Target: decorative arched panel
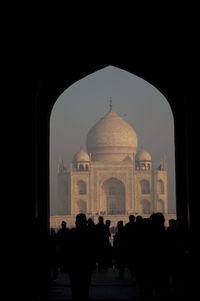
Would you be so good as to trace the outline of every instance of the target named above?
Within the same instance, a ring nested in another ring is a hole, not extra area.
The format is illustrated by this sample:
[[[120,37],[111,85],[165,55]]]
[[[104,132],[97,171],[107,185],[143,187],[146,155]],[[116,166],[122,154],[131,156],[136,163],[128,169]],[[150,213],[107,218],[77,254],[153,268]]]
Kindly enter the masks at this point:
[[[157,203],[157,211],[163,213],[164,213],[164,201],[161,199],[159,199]]]
[[[144,199],[140,201],[141,206],[141,210],[142,214],[150,214],[150,202],[148,200]]]
[[[86,214],[87,208],[86,202],[83,200],[78,200],[77,203],[78,211],[79,213],[83,213]]]
[[[77,184],[78,186],[78,190],[79,194],[82,194],[83,195],[87,193],[86,184],[83,180],[79,180]]]
[[[161,180],[160,179],[157,183],[157,190],[158,194],[164,194],[164,182]]]
[[[150,184],[148,180],[144,179],[140,181],[141,193],[144,194],[150,194]]]

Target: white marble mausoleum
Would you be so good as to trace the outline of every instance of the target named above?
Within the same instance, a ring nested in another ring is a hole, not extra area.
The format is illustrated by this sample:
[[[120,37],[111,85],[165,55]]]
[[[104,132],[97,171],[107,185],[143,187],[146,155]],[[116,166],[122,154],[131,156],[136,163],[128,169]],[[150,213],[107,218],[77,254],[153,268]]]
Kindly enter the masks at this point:
[[[112,220],[118,219],[126,221],[130,214],[148,216],[152,213],[157,212],[162,212],[169,220],[168,207],[167,166],[165,157],[161,158],[160,166],[154,167],[151,156],[149,152],[143,148],[138,150],[138,140],[135,130],[122,118],[112,110],[112,106],[110,106],[110,111],[91,128],[88,133],[86,142],[87,148],[87,152],[81,149],[75,154],[68,171],[61,158],[58,164],[58,194],[59,210],[58,215],[72,218],[81,212],[94,219],[101,215],[108,217]]]

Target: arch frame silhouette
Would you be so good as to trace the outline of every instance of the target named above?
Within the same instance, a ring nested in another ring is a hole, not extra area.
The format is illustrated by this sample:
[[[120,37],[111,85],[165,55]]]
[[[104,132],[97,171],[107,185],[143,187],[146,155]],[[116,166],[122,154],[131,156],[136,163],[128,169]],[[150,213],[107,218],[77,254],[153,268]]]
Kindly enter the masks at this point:
[[[47,69],[43,77],[37,82],[37,86],[35,98],[36,110],[35,108],[36,132],[36,139],[35,143],[36,147],[36,190],[33,211],[33,216],[37,216],[40,218],[44,228],[48,231],[49,223],[49,133],[50,114],[54,104],[63,91],[82,78],[110,65],[120,68],[137,76],[145,80],[159,90],[166,98],[172,110],[174,118],[175,145],[176,191],[176,200],[177,216],[179,223],[179,227],[183,240],[188,234],[191,227],[191,206],[192,202],[190,198],[190,181],[189,172],[191,172],[189,165],[188,147],[189,138],[188,133],[190,129],[188,123],[188,98],[184,95],[184,90],[178,83],[177,77],[170,73],[169,66],[148,65],[144,66],[144,61],[142,64],[130,61],[127,63],[112,62],[112,60],[109,62],[88,64],[80,62],[75,69],[73,64],[69,64],[67,69],[63,72],[64,66],[62,66],[62,72],[59,73],[57,67],[53,68],[49,74]],[[181,102],[181,107],[176,103]],[[171,76],[169,79],[169,73]]]

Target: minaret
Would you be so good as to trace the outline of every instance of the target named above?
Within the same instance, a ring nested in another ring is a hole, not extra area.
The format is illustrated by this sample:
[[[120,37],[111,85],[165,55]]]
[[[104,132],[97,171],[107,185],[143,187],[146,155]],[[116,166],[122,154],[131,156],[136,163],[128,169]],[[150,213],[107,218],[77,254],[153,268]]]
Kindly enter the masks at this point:
[[[59,158],[57,168],[57,184],[58,202],[58,215],[66,215],[67,213],[67,204],[68,196],[67,198],[68,191],[67,187],[68,183],[67,178],[67,169],[64,164],[64,163],[60,156]]]
[[[109,110],[111,113],[112,109],[112,97],[110,95],[110,102],[109,107],[110,105],[110,110]]]
[[[160,164],[158,168],[158,170],[163,171],[167,171],[167,167],[166,156],[165,153],[161,159]]]
[[[67,170],[65,166],[64,167],[64,163],[60,155],[59,158],[57,168],[57,173],[59,174],[63,174],[67,172]]]

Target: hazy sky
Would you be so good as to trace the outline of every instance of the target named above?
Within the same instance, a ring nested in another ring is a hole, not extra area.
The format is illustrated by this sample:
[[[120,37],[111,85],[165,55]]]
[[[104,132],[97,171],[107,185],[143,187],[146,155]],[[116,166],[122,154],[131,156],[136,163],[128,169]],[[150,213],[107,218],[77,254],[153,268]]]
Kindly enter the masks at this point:
[[[50,122],[50,210],[51,214],[55,214],[57,198],[57,162],[60,155],[69,170],[69,164],[73,159],[74,154],[82,148],[86,151],[86,139],[89,129],[101,118],[109,111],[109,102],[110,96],[112,96],[113,110],[130,124],[134,129],[138,138],[138,150],[143,146],[151,155],[155,167],[157,168],[163,155],[166,155],[168,170],[168,188],[169,212],[175,211],[175,172],[174,149],[174,123],[172,113],[169,105],[166,99],[157,89],[147,82],[140,78],[124,70],[109,66],[90,75],[75,83],[62,93],[53,107]]]

